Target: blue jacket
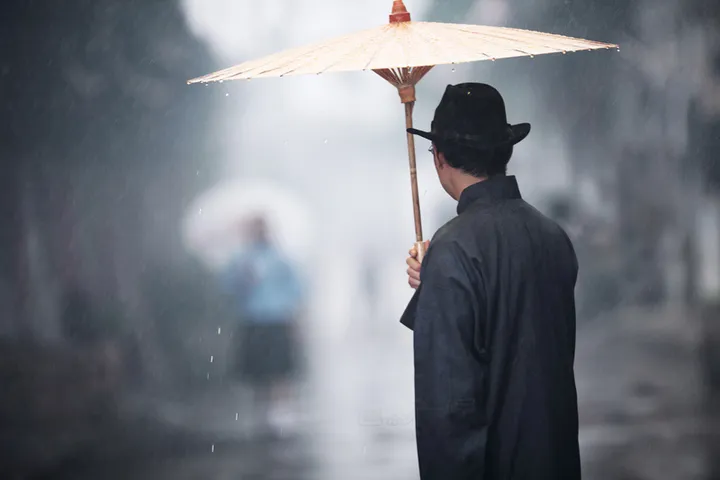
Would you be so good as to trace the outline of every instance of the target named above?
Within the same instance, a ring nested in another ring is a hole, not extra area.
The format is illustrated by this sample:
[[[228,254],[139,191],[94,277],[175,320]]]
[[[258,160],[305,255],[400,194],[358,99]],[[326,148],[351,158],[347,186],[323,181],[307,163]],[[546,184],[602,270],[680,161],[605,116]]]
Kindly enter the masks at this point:
[[[225,276],[226,288],[235,299],[239,314],[246,321],[252,323],[284,323],[292,321],[297,314],[302,302],[302,288],[297,275],[287,259],[273,246],[260,244],[252,246],[236,255],[231,263]]]

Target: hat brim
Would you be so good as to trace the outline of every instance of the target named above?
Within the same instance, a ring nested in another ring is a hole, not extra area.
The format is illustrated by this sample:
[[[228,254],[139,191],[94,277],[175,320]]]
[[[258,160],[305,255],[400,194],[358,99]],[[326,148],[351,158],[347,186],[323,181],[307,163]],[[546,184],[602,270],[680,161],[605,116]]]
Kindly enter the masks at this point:
[[[520,142],[526,138],[530,132],[531,126],[528,122],[515,125],[510,125],[509,128],[510,133],[507,139],[500,142],[496,142],[491,144],[476,144],[472,146],[479,149],[490,148],[495,148],[514,145]],[[442,138],[438,135],[433,133],[420,130],[413,128],[406,129],[407,133],[408,133],[422,137],[434,143],[442,142]]]

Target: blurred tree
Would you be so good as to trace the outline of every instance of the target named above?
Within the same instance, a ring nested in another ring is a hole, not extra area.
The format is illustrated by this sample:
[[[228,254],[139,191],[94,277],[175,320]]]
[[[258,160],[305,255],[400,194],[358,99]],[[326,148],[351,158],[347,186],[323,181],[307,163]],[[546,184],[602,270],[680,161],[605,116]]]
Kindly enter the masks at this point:
[[[712,193],[716,194],[720,193],[720,140],[720,32],[720,7],[716,6],[714,11],[707,7],[698,11],[704,17],[700,19],[707,32],[709,43],[708,58],[702,75],[701,86],[697,96],[693,99],[688,114],[688,147],[686,151],[688,167],[699,170],[704,184]]]
[[[0,128],[3,161],[0,254],[4,274],[10,271],[18,305],[29,295],[21,279],[27,278],[26,226],[34,220],[47,250],[55,281],[61,284],[80,282],[95,296],[119,299],[133,314],[141,315],[143,299],[136,280],[150,257],[155,263],[174,262],[183,251],[177,230],[188,201],[217,179],[218,171],[207,159],[217,157],[208,145],[206,134],[217,90],[186,87],[185,79],[214,68],[207,50],[189,33],[177,0],[139,1],[99,0],[64,3],[41,1],[7,0],[0,20],[0,90],[3,112]],[[21,215],[21,190],[31,188],[35,210],[30,217]]]
[[[688,141],[687,162],[689,166],[699,169],[701,173],[700,177],[708,190],[715,193],[720,193],[720,146],[720,112],[707,112],[701,105],[703,100],[694,100],[688,113],[688,131],[689,137]]]
[[[685,9],[704,29],[705,36],[709,41],[709,56],[701,89],[688,114],[688,126],[689,134],[686,165],[690,169],[698,169],[708,192],[717,199],[720,194],[720,2],[712,0],[687,0]],[[704,373],[707,413],[710,418],[709,424],[717,424],[717,420],[720,416],[720,346],[720,297],[704,303],[700,309],[703,329],[701,355]],[[720,429],[710,430],[707,438],[709,466],[708,478],[720,478]]]

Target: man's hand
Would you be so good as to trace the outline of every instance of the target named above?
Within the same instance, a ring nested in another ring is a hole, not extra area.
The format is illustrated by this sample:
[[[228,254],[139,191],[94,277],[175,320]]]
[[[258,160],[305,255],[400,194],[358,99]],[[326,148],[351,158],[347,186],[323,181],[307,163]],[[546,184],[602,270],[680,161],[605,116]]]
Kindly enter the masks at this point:
[[[411,288],[417,289],[420,284],[420,274],[421,262],[417,260],[418,254],[417,250],[414,245],[409,251],[409,256],[406,261],[408,267],[407,271],[408,277],[408,282]],[[427,250],[429,246],[429,241],[425,241],[425,249]]]

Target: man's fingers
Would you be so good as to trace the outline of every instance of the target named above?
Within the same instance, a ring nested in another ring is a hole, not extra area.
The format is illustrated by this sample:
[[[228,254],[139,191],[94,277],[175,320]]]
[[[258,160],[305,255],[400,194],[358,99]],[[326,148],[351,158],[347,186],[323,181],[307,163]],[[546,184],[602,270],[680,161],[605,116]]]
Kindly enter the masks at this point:
[[[414,244],[408,252],[411,258],[418,258],[418,253],[417,249],[415,245]],[[424,243],[425,247],[426,252],[428,248],[429,250],[429,245],[430,241],[426,240]]]
[[[412,268],[408,268],[407,271],[408,277],[413,279],[420,280],[420,272]]]
[[[412,257],[408,257],[406,260],[406,264],[411,268],[415,269],[416,270],[420,270],[421,266],[421,263],[416,259]]]
[[[409,268],[407,269],[408,279],[408,283],[411,288],[416,289],[420,286],[420,273],[421,263],[417,260],[418,254],[417,248],[414,244],[409,250],[409,257],[405,260]],[[429,241],[425,241],[425,249],[429,248]]]

